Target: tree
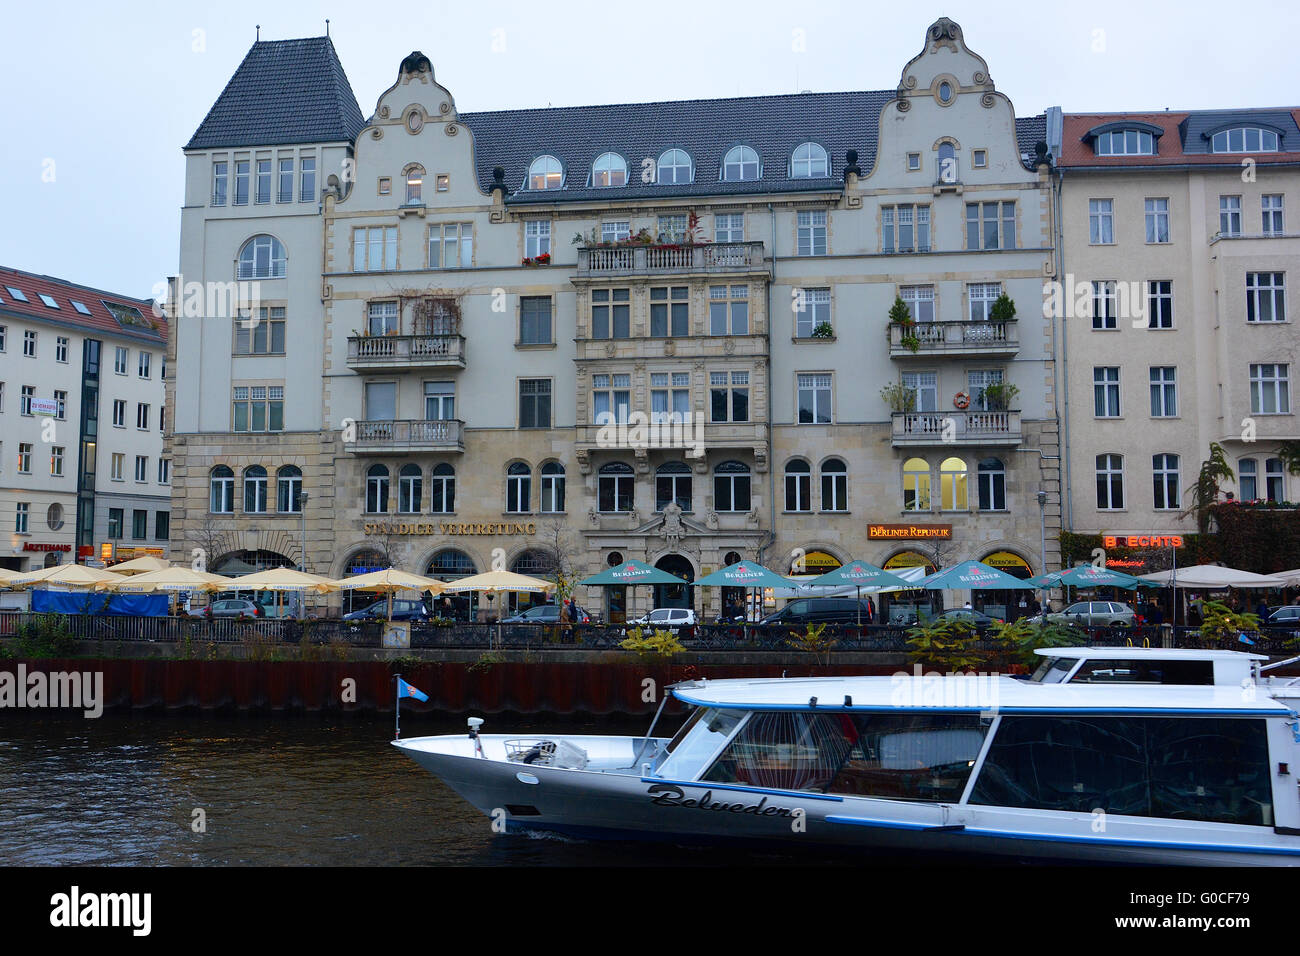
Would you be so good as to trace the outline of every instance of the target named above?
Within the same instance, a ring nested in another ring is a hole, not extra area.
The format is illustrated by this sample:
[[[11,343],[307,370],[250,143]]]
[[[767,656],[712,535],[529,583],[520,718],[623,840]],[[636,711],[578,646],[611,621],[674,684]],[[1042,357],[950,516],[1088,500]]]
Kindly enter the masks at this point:
[[[1014,302],[1004,291],[994,303],[990,311],[990,320],[994,322],[1004,322],[1014,320],[1016,313],[1016,307]]]
[[[542,559],[541,573],[556,582],[556,600],[563,601],[571,597],[578,578],[578,570],[572,557],[582,551],[572,540],[572,531],[561,518],[553,518],[539,528],[538,543],[533,549]]]
[[[1209,447],[1210,453],[1209,458],[1202,463],[1197,479],[1188,492],[1191,498],[1191,505],[1180,514],[1182,518],[1193,514],[1197,517],[1198,529],[1201,534],[1208,533],[1211,514],[1211,510],[1216,503],[1221,490],[1221,482],[1235,480],[1235,475],[1227,461],[1225,452],[1219,443],[1212,442]]]

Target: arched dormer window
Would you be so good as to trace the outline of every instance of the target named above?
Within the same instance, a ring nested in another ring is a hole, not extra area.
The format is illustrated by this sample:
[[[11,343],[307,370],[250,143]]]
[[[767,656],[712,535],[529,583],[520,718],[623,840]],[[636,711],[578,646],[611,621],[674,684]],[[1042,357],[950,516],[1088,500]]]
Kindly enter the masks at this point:
[[[1241,126],[1217,131],[1211,135],[1211,152],[1218,153],[1277,152],[1280,146],[1280,139],[1276,131],[1259,127]]]
[[[286,253],[283,244],[273,236],[262,234],[249,238],[241,248],[238,256],[237,279],[263,279],[284,277],[286,273]]]
[[[682,149],[668,149],[660,155],[657,165],[657,183],[662,184],[688,184],[693,182],[693,162],[689,154]]]
[[[613,152],[606,152],[597,158],[593,164],[591,184],[594,187],[609,187],[626,185],[628,172],[627,163],[621,155]]]
[[[558,159],[550,155],[544,155],[534,160],[529,169],[527,189],[534,190],[558,189],[563,187],[563,168]]]
[[[792,154],[790,176],[795,179],[812,178],[826,178],[829,174],[829,164],[825,149],[816,143],[808,142],[797,147]]]
[[[422,203],[422,185],[426,174],[423,166],[419,164],[410,164],[404,172],[405,186],[405,197],[404,204],[409,205],[418,205]]]
[[[1154,155],[1156,151],[1156,142],[1164,131],[1157,125],[1128,121],[1104,124],[1088,131],[1083,138],[1092,140],[1094,154],[1098,156],[1143,155]]]
[[[758,180],[761,175],[761,166],[757,153],[751,148],[747,146],[736,146],[729,151],[724,158],[722,166],[721,180],[729,182]]]

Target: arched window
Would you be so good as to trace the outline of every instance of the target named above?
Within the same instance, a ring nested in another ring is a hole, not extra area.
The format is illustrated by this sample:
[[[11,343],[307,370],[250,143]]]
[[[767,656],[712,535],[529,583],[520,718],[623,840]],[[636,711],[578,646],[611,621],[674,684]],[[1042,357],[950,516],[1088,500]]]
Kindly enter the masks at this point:
[[[387,567],[387,562],[384,556],[377,551],[372,549],[358,550],[346,560],[344,566],[344,572],[345,576],[364,574],[383,569]]]
[[[529,549],[518,555],[511,564],[510,569],[513,573],[534,577],[543,577],[552,573],[555,569],[555,562],[552,556],[543,551],[536,549]]]
[[[661,512],[672,501],[684,512],[692,512],[692,479],[690,467],[683,461],[670,461],[662,464],[656,469],[655,490],[656,501],[655,510]]]
[[[903,507],[905,511],[920,511],[929,512],[931,508],[931,471],[928,462],[920,458],[912,458],[905,462],[903,468]]]
[[[800,459],[793,459],[786,464],[784,480],[785,496],[785,511],[790,512],[803,512],[811,510],[811,470],[808,463]]]
[[[548,461],[543,464],[541,471],[541,497],[540,510],[545,513],[562,513],[565,509],[565,469],[561,463],[554,461]]]
[[[941,490],[941,511],[963,511],[968,509],[968,468],[965,460],[957,457],[950,457],[943,460],[940,468]]]
[[[954,146],[948,142],[944,142],[939,145],[938,152],[938,176],[940,182],[950,183],[957,182],[959,177],[958,162]]]
[[[410,463],[402,466],[399,472],[399,492],[398,509],[399,513],[417,513],[421,511],[422,503],[423,478],[420,466]]]
[[[534,190],[559,189],[563,184],[563,171],[561,163],[554,156],[544,155],[534,160],[529,169],[528,188]]]
[[[978,462],[978,506],[981,511],[1006,511],[1005,480],[1005,471],[1003,462],[997,458],[985,458]]]
[[[1285,472],[1283,462],[1280,458],[1268,458],[1265,463],[1265,496],[1268,501],[1279,502],[1287,500],[1285,493]]]
[[[405,205],[417,205],[422,203],[422,185],[426,173],[422,165],[412,164],[405,170]]]
[[[744,559],[738,551],[730,551],[724,556],[723,565],[725,567],[729,567],[734,564],[738,563]]]
[[[1179,508],[1179,485],[1180,481],[1179,456],[1175,454],[1161,453],[1153,456],[1153,476],[1154,508],[1158,510],[1172,510]]]
[[[237,279],[260,279],[284,277],[286,273],[286,253],[283,244],[272,236],[263,234],[255,236],[247,240],[239,252],[237,274]]]
[[[714,510],[718,512],[748,512],[751,508],[751,477],[750,468],[743,463],[734,460],[722,462],[714,468]]]
[[[438,463],[432,470],[430,485],[431,513],[451,513],[455,511],[456,480],[454,467],[447,463]]]
[[[1276,152],[1279,148],[1279,137],[1275,131],[1254,127],[1237,127],[1214,133],[1212,139],[1212,151],[1216,153]]]
[[[388,512],[388,502],[390,477],[388,468],[380,463],[370,466],[367,472],[365,502],[366,513],[378,514]]]
[[[592,187],[625,186],[627,181],[627,163],[621,155],[611,152],[606,152],[597,158],[592,168]]]
[[[1094,155],[1153,155],[1155,151],[1155,142],[1153,134],[1149,131],[1129,128],[1103,131],[1094,138]]]
[[[693,162],[688,153],[679,149],[669,149],[660,155],[657,165],[657,183],[662,184],[688,184],[693,182]]]
[[[301,503],[298,498],[302,491],[302,472],[297,466],[287,465],[280,467],[277,471],[277,510],[282,513],[299,513],[301,509]]]
[[[1104,510],[1115,510],[1124,508],[1123,473],[1123,456],[1118,454],[1103,454],[1096,456],[1096,472],[1097,508]]]
[[[1240,501],[1245,502],[1259,500],[1258,471],[1258,463],[1256,459],[1250,458],[1239,459],[1237,472],[1238,484],[1238,492]]]
[[[476,574],[476,568],[472,559],[462,551],[450,549],[438,553],[431,560],[425,572],[428,576],[444,581],[450,581]]]
[[[247,467],[243,474],[243,486],[244,502],[243,509],[245,513],[256,514],[265,513],[267,509],[268,474],[266,469],[259,465]]]
[[[224,465],[217,465],[210,471],[210,512],[227,514],[233,513],[234,475],[233,470]]]
[[[723,160],[721,180],[726,181],[750,181],[760,179],[761,169],[757,153],[751,148],[747,146],[736,146],[727,153]]]
[[[598,475],[598,511],[607,513],[626,512],[633,510],[634,494],[634,471],[632,467],[622,462],[611,462],[600,467]]]
[[[823,178],[829,175],[827,155],[825,149],[818,144],[809,142],[800,145],[793,152],[791,162],[791,178],[799,179],[804,178]]]
[[[837,458],[830,458],[821,465],[821,507],[823,511],[847,511],[847,468],[845,463]]]
[[[531,509],[531,468],[523,462],[515,462],[508,467],[507,476],[507,511],[514,513],[528,513]]]

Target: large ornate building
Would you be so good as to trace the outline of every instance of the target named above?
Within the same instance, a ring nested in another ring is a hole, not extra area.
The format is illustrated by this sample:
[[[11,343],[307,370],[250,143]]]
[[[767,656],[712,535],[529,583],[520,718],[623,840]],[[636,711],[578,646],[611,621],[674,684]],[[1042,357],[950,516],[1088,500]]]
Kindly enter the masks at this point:
[[[187,184],[174,312],[173,557],[203,548],[216,571],[285,563],[336,576],[385,562],[446,578],[498,567],[585,575],[632,557],[692,580],[743,556],[784,571],[820,572],[854,556],[893,568],[978,557],[1024,576],[1054,560],[1061,498],[1056,320],[1041,309],[1044,282],[1057,277],[1054,177],[1042,151],[1046,117],[1018,117],[954,22],[938,20],[892,90],[460,114],[426,56],[413,52],[364,119],[328,38],[256,43],[186,148]],[[716,611],[734,596],[668,589],[624,595],[613,589],[578,596],[612,616],[656,602]],[[212,290],[240,281],[246,301],[214,309]]]

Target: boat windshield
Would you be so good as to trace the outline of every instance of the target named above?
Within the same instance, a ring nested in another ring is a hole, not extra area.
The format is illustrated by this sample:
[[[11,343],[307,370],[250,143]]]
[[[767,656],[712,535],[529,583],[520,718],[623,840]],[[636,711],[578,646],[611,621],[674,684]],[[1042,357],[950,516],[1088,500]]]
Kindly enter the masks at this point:
[[[1030,681],[1045,683],[1058,683],[1063,682],[1078,659],[1061,657],[1055,658],[1045,657],[1031,677]]]
[[[656,771],[660,776],[680,780],[693,780],[708,763],[745,715],[745,711],[710,708],[698,708],[667,747],[668,755]]]

